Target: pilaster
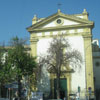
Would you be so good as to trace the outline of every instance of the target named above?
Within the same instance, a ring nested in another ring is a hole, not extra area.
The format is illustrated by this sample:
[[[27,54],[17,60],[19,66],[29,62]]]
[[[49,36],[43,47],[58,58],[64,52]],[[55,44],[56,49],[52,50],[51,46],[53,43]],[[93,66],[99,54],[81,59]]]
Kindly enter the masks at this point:
[[[38,38],[32,38],[31,40],[30,38],[30,43],[31,51],[31,55],[35,57],[37,56],[37,46]]]
[[[94,87],[93,74],[93,64],[92,51],[92,43],[91,45],[92,40],[91,42],[92,36],[90,35],[85,35],[87,36],[83,36],[84,40],[84,46],[85,60],[85,73],[86,77],[85,75],[86,79],[86,89],[88,92],[88,88],[91,87],[91,88],[94,93]]]
[[[66,74],[67,84],[67,96],[68,100],[70,100],[69,95],[71,92],[71,74],[66,73],[68,74]]]

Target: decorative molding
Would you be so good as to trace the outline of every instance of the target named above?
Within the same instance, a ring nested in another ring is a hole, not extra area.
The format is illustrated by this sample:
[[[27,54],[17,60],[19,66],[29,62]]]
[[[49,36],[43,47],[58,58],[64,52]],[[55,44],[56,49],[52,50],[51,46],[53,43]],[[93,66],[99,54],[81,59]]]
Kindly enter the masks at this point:
[[[85,19],[79,18],[74,15],[67,15],[60,12],[61,13],[57,13],[50,16],[46,18],[39,22],[38,22],[35,24],[27,28],[28,31],[33,31],[35,29],[40,28],[40,27],[45,25],[46,23],[50,22],[55,19],[59,18],[59,17],[67,19],[78,22],[84,25],[83,26],[85,25],[83,24],[88,24],[89,26],[89,24],[93,26],[94,22],[92,21],[90,21]]]
[[[39,32],[52,31],[61,30],[72,29],[77,28],[75,29],[82,28],[88,28],[86,27],[91,28],[93,28],[93,24],[80,24],[76,25],[67,25],[63,26],[51,27],[44,28],[30,29],[27,31],[32,32]]]

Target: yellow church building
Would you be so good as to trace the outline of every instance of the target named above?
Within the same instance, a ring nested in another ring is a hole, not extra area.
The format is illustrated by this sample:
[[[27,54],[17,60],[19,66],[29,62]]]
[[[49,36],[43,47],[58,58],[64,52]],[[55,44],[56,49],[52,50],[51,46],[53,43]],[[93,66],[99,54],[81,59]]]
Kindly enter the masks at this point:
[[[82,67],[80,72],[76,70],[74,73],[66,73],[65,76],[62,76],[62,82],[64,86],[64,90],[62,91],[63,95],[64,96],[68,99],[70,99],[72,95],[76,94],[80,91],[79,95],[80,99],[85,99],[89,96],[89,92],[91,92],[91,97],[94,97],[94,90],[93,67],[92,48],[92,30],[94,26],[94,22],[89,20],[88,18],[88,14],[85,8],[81,14],[77,14],[71,15],[65,14],[58,10],[57,13],[53,14],[52,15],[45,18],[37,18],[37,16],[35,15],[32,20],[32,25],[29,27],[27,29],[30,34],[30,42],[31,54],[34,56],[38,56],[46,53],[50,42],[52,38],[61,35],[63,32],[63,35],[67,38],[68,38],[70,45],[71,43],[72,48],[74,48],[81,52],[83,60]],[[41,82],[37,84],[38,91],[42,91],[45,94],[50,95],[51,93],[51,98],[57,98],[55,97],[56,93],[56,87],[55,80],[56,78],[54,74],[50,74],[47,70],[44,70],[45,77],[42,77],[43,81],[41,79]],[[45,82],[46,83],[44,87],[43,86],[43,82]]]

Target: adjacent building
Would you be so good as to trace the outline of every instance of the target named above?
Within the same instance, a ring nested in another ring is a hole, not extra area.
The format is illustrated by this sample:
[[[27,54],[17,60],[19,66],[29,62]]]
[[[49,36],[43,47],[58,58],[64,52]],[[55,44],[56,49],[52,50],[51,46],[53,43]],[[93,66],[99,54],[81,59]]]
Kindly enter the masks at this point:
[[[100,98],[100,53],[99,40],[98,39],[94,39],[92,43],[93,43],[93,64],[94,78],[94,84],[95,90],[96,100],[99,100]]]

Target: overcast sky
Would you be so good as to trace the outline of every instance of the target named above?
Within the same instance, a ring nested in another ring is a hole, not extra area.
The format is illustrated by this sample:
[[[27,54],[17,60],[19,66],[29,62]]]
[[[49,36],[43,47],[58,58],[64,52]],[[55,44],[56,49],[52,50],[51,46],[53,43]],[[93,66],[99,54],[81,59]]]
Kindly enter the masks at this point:
[[[28,27],[32,24],[32,19],[35,14],[36,14],[38,18],[48,17],[49,16],[57,12],[58,8],[58,5],[56,4],[60,3],[63,4],[60,6],[61,12],[62,12],[66,14],[78,14],[82,13],[84,8],[86,8],[88,13],[89,13],[89,20],[93,21],[95,22],[95,26],[93,30],[93,38],[100,38],[100,5],[100,0],[0,0],[0,43],[5,42],[7,44],[9,40],[13,37],[17,36],[23,38],[29,38],[29,34],[26,29]]]

